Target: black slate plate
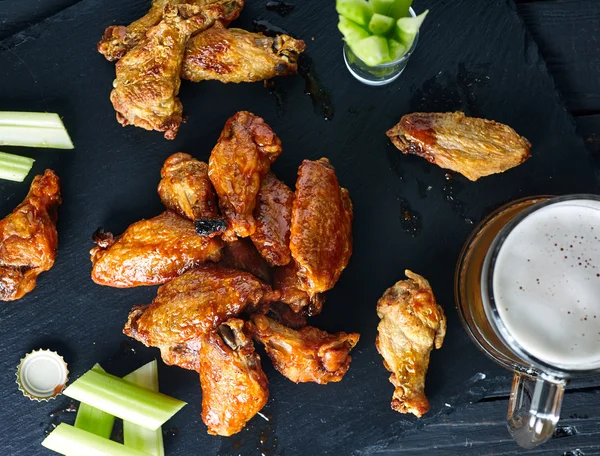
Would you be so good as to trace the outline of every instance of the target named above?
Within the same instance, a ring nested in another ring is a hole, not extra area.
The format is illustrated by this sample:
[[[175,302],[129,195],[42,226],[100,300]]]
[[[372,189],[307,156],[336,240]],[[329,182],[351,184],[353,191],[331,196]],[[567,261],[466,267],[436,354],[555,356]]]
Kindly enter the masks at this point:
[[[264,1],[250,1],[236,25],[251,29],[253,20],[267,19],[306,41],[320,81],[330,90],[336,114],[330,122],[315,112],[300,77],[278,81],[284,95],[282,108],[261,84],[182,83],[181,96],[189,119],[174,142],[167,142],[157,133],[118,126],[108,98],[115,68],[95,52],[95,45],[107,25],[132,21],[146,10],[148,1],[108,2],[85,0],[0,43],[0,105],[3,110],[47,110],[61,113],[76,145],[75,151],[17,150],[36,158],[35,174],[50,166],[62,177],[64,201],[59,219],[60,247],[55,268],[40,277],[36,290],[21,301],[0,305],[0,420],[3,424],[2,453],[14,455],[48,454],[40,445],[51,411],[70,403],[66,397],[44,405],[27,401],[17,390],[13,374],[22,354],[40,346],[58,349],[67,358],[73,379],[97,362],[120,376],[159,354],[125,338],[120,332],[131,305],[151,302],[155,288],[120,290],[96,286],[89,278],[90,235],[99,225],[117,233],[138,219],[155,215],[162,210],[156,191],[161,164],[168,155],[182,149],[206,160],[227,118],[239,109],[249,110],[264,117],[282,139],[285,150],[273,170],[291,186],[301,159],[328,156],[336,167],[341,184],[349,189],[355,206],[354,256],[335,289],[329,293],[324,313],[313,320],[316,325],[331,331],[358,331],[362,335],[349,372],[339,385],[294,385],[274,371],[267,359],[264,363],[272,394],[264,418],[256,417],[240,435],[227,439],[208,436],[200,419],[200,391],[196,374],[160,364],[161,389],[190,403],[164,428],[176,428],[166,440],[169,455],[212,454],[374,454],[401,438],[402,431],[436,419],[509,381],[510,375],[489,361],[470,343],[458,320],[453,301],[453,274],[458,252],[475,223],[499,204],[527,195],[598,191],[586,149],[560,99],[543,61],[509,1],[422,0],[416,3],[417,10],[430,9],[416,53],[399,81],[384,88],[370,88],[357,83],[345,69],[333,2],[311,1],[297,2],[294,12],[283,18],[264,9]],[[448,316],[449,330],[444,348],[433,353],[427,387],[433,410],[422,421],[395,413],[388,407],[393,389],[374,346],[377,321],[375,303],[384,290],[402,277],[405,267],[427,276]],[[458,176],[447,182],[444,171],[415,157],[402,157],[383,134],[405,113],[418,110],[458,110],[509,124],[533,143],[533,158],[516,169],[472,183]],[[0,216],[9,213],[26,194],[27,185],[1,182],[0,187]],[[417,219],[407,224],[407,210]]]

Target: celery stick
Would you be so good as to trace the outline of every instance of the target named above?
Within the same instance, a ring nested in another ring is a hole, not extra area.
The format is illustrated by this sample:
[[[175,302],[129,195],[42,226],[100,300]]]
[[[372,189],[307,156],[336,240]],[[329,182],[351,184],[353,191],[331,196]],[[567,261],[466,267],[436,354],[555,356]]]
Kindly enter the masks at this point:
[[[145,452],[153,456],[164,456],[164,450],[162,429],[150,430],[125,420],[123,424],[124,446]],[[157,392],[159,391],[158,378],[158,371],[156,359],[124,377],[124,380],[151,390]]]
[[[50,433],[42,443],[43,446],[58,453],[69,456],[99,456],[103,455],[120,456],[149,456],[148,454],[134,449],[128,448],[121,444],[86,431],[76,428],[65,423],[61,423],[54,431]]]
[[[74,425],[75,427],[108,439],[111,435],[114,423],[115,417],[112,415],[82,402],[79,407]],[[97,364],[91,369],[100,372],[105,372],[99,364]]]
[[[58,114],[52,113],[12,112],[0,112],[0,145],[8,145],[34,147],[40,147],[64,149],[73,149],[73,144]]]
[[[410,49],[422,24],[426,17],[429,11],[427,10],[422,13],[416,17],[406,17],[402,18],[397,21],[396,32],[396,36],[400,42],[404,44],[408,49]]]
[[[23,182],[23,181],[31,169],[35,160],[30,158],[17,155],[0,152],[0,179],[10,180],[17,182]]]
[[[153,430],[157,429],[183,407],[186,403],[165,395],[132,384],[120,378],[104,373],[90,370],[64,390],[62,394],[88,404],[115,416]]]

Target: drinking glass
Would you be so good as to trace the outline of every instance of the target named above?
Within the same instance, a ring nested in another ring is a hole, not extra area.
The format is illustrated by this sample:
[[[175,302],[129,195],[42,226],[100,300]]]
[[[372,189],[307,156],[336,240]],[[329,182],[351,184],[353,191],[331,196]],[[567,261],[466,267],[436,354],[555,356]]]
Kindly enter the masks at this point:
[[[385,85],[390,83],[397,79],[404,70],[408,63],[409,58],[413,53],[418,42],[419,32],[417,34],[410,48],[405,55],[394,61],[385,63],[375,66],[369,66],[354,54],[349,46],[344,41],[343,53],[345,64],[352,75],[358,80],[366,85],[377,86]],[[408,11],[413,18],[417,16],[411,6]]]
[[[581,366],[575,369],[542,361],[531,354],[515,339],[500,316],[494,296],[493,277],[495,261],[504,242],[513,229],[529,215],[549,205],[572,200],[588,200],[598,205],[600,198],[593,195],[571,195],[562,197],[539,196],[520,199],[499,208],[482,221],[469,237],[460,255],[455,276],[455,297],[458,313],[468,334],[475,344],[490,358],[507,369],[515,372],[509,402],[507,421],[509,431],[517,443],[524,448],[532,448],[546,441],[552,436],[559,418],[563,395],[568,380],[576,376],[600,373],[597,365]],[[565,330],[558,327],[552,331]]]

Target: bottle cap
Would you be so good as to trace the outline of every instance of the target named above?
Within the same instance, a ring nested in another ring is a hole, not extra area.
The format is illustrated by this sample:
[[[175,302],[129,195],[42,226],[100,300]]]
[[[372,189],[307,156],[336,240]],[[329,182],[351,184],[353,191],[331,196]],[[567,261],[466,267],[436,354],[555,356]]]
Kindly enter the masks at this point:
[[[65,387],[68,380],[68,370],[63,358],[55,352],[48,350],[38,350],[27,354],[21,361],[16,372],[18,388],[24,395],[32,400],[43,401],[47,401],[54,398],[62,392]]]

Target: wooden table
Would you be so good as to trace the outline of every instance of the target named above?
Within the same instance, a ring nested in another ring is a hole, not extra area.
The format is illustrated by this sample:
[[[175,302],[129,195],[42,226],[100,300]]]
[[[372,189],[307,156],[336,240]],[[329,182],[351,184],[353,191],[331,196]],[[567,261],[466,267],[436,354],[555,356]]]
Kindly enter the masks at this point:
[[[577,382],[566,392],[559,429],[554,439],[537,450],[525,452],[512,441],[504,424],[510,384],[505,384],[482,400],[457,410],[448,407],[448,412],[435,421],[430,421],[417,430],[406,433],[398,443],[381,451],[390,455],[432,456],[453,455],[517,455],[522,454],[580,456],[600,455],[600,379],[596,378]],[[600,0],[516,0],[516,8],[536,41],[560,92],[591,152],[592,159],[600,164]],[[21,4],[17,13],[9,1],[0,3],[0,39],[7,37],[77,2],[77,0],[55,0],[43,2],[36,0],[19,0]]]

